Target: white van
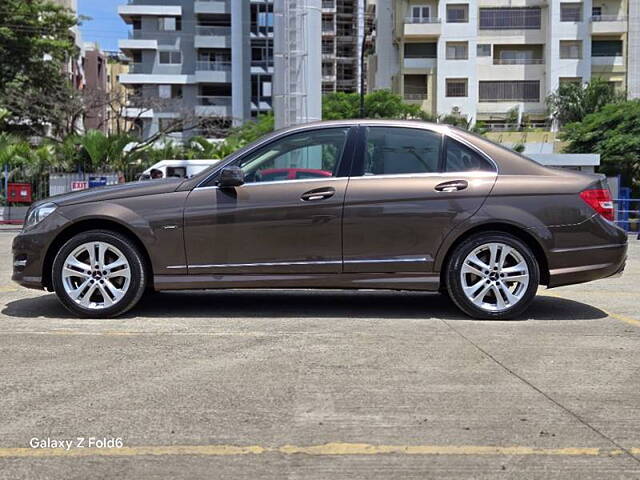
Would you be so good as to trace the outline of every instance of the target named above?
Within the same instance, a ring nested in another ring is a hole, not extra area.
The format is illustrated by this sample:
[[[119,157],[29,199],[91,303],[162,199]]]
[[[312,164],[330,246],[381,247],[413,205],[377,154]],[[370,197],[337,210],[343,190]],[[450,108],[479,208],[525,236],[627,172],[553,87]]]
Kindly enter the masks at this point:
[[[169,178],[173,177],[180,178],[189,178],[199,173],[207,168],[220,162],[220,159],[196,159],[192,160],[164,160],[157,163],[143,172],[138,178],[140,180],[147,180],[151,179],[151,170],[159,170],[162,174],[162,178]]]

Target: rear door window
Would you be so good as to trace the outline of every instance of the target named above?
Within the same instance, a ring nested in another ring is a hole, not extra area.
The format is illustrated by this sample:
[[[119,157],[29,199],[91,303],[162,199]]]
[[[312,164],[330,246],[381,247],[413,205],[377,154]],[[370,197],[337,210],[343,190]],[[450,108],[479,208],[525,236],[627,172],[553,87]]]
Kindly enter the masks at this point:
[[[442,136],[438,133],[423,129],[396,127],[368,127],[367,132],[366,146],[362,171],[358,174],[371,175],[389,175],[435,173],[439,171],[442,142]]]

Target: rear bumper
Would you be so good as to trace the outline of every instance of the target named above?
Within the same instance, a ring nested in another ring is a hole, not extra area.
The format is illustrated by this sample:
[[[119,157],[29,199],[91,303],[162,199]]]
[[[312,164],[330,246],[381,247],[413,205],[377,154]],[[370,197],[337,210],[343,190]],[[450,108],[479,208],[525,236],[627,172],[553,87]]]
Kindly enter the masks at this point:
[[[582,283],[618,275],[621,275],[626,265],[627,251],[627,244],[621,245],[610,245],[594,249],[585,249],[581,252],[584,254],[584,259],[589,260],[589,263],[576,266],[550,269],[549,274],[549,283],[548,287],[555,287],[572,284]],[[574,253],[578,253],[577,249]]]

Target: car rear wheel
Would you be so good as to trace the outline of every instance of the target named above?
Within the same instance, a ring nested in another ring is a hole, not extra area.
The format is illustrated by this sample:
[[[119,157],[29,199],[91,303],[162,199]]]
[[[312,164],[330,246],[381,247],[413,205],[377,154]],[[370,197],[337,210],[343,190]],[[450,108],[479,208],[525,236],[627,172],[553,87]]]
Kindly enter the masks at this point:
[[[125,236],[114,232],[95,230],[78,234],[66,242],[55,257],[52,274],[54,290],[63,305],[73,313],[83,317],[108,318],[123,314],[137,304],[145,290],[146,278],[142,255]]]
[[[458,307],[468,315],[478,319],[510,319],[521,315],[528,307],[534,298],[539,284],[539,267],[536,259],[530,248],[519,239],[511,235],[499,232],[487,232],[471,236],[455,248],[450,260],[447,273],[447,286],[451,297]]]

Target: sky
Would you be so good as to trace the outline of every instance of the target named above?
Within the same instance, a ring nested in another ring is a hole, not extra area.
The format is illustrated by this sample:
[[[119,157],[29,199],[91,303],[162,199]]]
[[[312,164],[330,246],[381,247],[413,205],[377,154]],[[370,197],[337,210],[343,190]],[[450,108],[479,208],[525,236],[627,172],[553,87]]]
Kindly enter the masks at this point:
[[[81,28],[83,41],[88,42],[97,42],[103,50],[112,51],[118,51],[118,40],[127,38],[128,27],[117,13],[117,9],[118,5],[125,4],[127,0],[78,0],[78,6],[79,14],[84,16],[91,17],[91,20],[83,20]]]

